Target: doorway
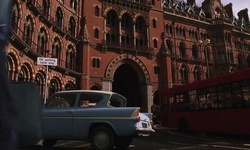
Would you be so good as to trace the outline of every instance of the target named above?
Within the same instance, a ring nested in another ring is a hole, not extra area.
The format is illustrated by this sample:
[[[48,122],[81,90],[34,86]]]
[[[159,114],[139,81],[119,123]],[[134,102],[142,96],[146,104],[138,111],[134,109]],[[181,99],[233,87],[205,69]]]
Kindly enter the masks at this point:
[[[141,90],[140,81],[138,73],[131,65],[127,64],[122,64],[121,66],[116,69],[114,76],[114,80],[112,84],[112,89],[113,91],[122,95],[127,98],[127,106],[130,107],[141,107],[142,99],[142,95]]]

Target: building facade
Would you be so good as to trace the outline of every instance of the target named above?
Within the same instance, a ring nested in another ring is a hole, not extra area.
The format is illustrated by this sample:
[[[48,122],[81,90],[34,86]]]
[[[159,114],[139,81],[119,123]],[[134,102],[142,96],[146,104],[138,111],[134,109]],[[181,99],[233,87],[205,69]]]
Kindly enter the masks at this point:
[[[150,111],[150,107],[153,103],[154,94],[157,90],[196,81],[242,69],[250,66],[250,28],[247,8],[240,11],[237,19],[232,12],[232,4],[223,6],[219,0],[204,0],[201,7],[197,6],[195,0],[180,1],[175,0],[55,0],[16,0],[13,7],[12,27],[10,33],[10,39],[6,48],[7,62],[10,80],[14,82],[26,81],[35,82],[40,86],[41,97],[43,97],[47,88],[48,96],[55,92],[63,90],[84,89],[114,91],[123,95],[128,99],[128,106],[136,106],[141,107],[142,111]],[[49,66],[47,71],[45,66],[37,65],[37,57],[49,57],[58,59],[58,66]],[[46,88],[46,75],[48,78]]]

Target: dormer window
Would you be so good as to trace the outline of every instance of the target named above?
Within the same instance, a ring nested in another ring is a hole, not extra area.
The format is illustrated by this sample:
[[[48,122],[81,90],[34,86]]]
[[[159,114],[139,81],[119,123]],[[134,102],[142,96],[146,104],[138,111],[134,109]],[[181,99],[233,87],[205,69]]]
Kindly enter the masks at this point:
[[[220,8],[217,7],[215,10],[215,14],[216,18],[220,18],[221,16],[221,12]]]

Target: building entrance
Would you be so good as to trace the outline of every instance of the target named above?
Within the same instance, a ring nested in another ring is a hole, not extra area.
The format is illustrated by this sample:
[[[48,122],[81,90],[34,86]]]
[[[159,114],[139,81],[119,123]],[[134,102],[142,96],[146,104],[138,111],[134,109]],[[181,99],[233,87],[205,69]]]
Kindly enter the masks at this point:
[[[114,75],[114,80],[112,85],[112,89],[113,91],[122,95],[127,98],[127,106],[132,107],[140,107],[141,105],[142,95],[140,91],[141,91],[140,82],[139,77],[136,71],[131,65],[127,64],[124,64],[117,68],[117,69]]]

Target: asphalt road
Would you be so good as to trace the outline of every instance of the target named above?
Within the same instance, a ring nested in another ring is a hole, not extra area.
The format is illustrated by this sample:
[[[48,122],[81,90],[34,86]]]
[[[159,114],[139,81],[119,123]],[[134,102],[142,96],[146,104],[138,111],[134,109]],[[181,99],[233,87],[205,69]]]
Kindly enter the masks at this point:
[[[149,137],[145,137],[135,138],[132,143],[127,150],[228,150],[232,149],[237,150],[250,150],[250,137],[243,136],[216,134],[194,133],[186,133],[184,134],[172,129],[162,128],[156,125],[156,132]],[[91,150],[92,148],[88,142],[80,141],[65,141],[61,140],[56,143],[56,145],[51,149],[56,150]],[[36,144],[38,145],[27,147],[19,148],[19,150],[45,150],[40,144]]]

